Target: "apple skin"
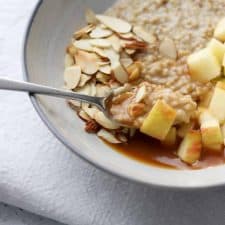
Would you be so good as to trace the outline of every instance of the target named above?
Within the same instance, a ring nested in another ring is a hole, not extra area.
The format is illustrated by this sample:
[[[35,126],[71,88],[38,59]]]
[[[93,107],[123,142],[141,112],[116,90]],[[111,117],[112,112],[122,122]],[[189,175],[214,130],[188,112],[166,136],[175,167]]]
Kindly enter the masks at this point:
[[[176,111],[166,103],[162,100],[158,100],[149,113],[145,119],[140,129],[141,132],[155,138],[159,140],[164,140],[166,137],[175,120],[176,116]]]
[[[188,66],[190,75],[192,79],[197,81],[204,82],[204,83],[209,81],[221,75],[221,66],[217,59],[213,54],[212,51],[206,48],[204,48],[188,56],[187,61]]]
[[[180,159],[186,163],[188,164],[192,164],[199,160],[200,156],[201,156],[202,146],[201,138],[201,134],[200,130],[189,130],[182,141],[178,149],[178,151],[177,153]]]

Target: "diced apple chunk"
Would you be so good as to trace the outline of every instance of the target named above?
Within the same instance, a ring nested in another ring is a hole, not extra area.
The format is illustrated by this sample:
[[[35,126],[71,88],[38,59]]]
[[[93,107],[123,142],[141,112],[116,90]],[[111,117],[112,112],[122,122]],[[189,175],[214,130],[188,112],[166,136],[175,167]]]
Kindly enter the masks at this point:
[[[209,92],[205,94],[205,95],[202,99],[199,104],[200,107],[206,107],[206,109],[209,105],[213,94],[213,91],[209,91]]]
[[[209,43],[207,47],[217,59],[220,64],[221,66],[223,62],[223,58],[225,53],[225,45],[219,41],[214,38],[209,42]]]
[[[209,106],[209,110],[219,121],[221,124],[224,120],[225,122],[225,106],[224,101],[225,103],[225,89],[221,88],[224,86],[221,82],[218,82],[216,86],[212,97]]]
[[[208,149],[217,151],[221,150],[223,139],[220,127],[219,122],[208,110],[206,110],[202,112],[199,117],[200,127],[202,137],[202,141],[203,147],[207,148]]]
[[[218,39],[219,40],[224,42],[225,40],[225,18],[223,18],[217,25],[214,31],[214,37]]]
[[[171,146],[175,145],[176,141],[176,132],[177,134],[176,129],[177,128],[173,127],[169,130],[169,132],[166,137],[162,142],[163,145],[167,146]]]
[[[151,110],[148,115],[145,119],[140,129],[141,132],[148,135],[160,140],[164,140],[166,137],[175,120],[176,116],[176,111],[166,103],[162,100],[158,100]]]
[[[190,74],[193,80],[196,80],[202,82],[207,82],[219,76],[220,76],[221,71],[221,67],[217,59],[212,53],[209,49],[205,48],[206,49],[203,49],[190,55],[189,56],[187,60],[188,65]]]
[[[201,139],[201,134],[199,130],[190,130],[185,136],[180,145],[178,149],[178,155],[181,160],[189,164],[192,164],[196,162],[200,157],[202,148]]]

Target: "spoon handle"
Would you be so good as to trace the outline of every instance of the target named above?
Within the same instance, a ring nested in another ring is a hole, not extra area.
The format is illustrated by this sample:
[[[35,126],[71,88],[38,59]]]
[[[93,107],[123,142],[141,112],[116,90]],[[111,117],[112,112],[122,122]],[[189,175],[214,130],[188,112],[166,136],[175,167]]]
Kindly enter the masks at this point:
[[[63,90],[46,86],[42,85],[40,85],[28,82],[18,81],[5,78],[0,78],[0,89],[9,90],[19,91],[24,92],[28,92],[31,94],[40,94],[52,96],[62,98],[71,99],[96,105],[98,107],[103,110],[104,108],[103,102],[104,98],[90,96],[76,93],[71,91]]]

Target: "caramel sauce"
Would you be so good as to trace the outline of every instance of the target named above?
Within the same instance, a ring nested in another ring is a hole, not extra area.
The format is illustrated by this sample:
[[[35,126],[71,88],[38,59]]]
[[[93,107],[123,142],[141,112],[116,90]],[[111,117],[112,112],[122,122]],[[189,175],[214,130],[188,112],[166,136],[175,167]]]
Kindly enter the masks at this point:
[[[203,150],[200,160],[193,165],[189,165],[181,161],[176,154],[176,152],[178,145],[174,147],[170,148],[163,146],[160,142],[145,135],[138,132],[129,142],[128,144],[106,144],[108,145],[120,153],[125,155],[133,159],[140,161],[144,163],[163,168],[172,169],[200,169],[213,166],[220,165],[225,163],[225,152],[224,150],[219,153],[214,153],[210,151]]]

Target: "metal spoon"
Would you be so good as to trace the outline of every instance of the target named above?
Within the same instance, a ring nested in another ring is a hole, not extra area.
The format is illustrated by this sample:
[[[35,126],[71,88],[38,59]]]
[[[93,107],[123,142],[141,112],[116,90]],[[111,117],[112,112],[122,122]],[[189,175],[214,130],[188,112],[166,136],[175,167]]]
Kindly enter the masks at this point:
[[[113,96],[113,92],[109,93],[106,97],[95,97],[76,93],[71,91],[63,90],[46,86],[42,85],[40,85],[28,82],[18,81],[4,78],[0,78],[0,89],[17,91],[28,92],[32,94],[40,94],[52,96],[62,98],[71,99],[83,102],[89,103],[96,106],[108,117],[110,117],[109,108],[109,103]]]

